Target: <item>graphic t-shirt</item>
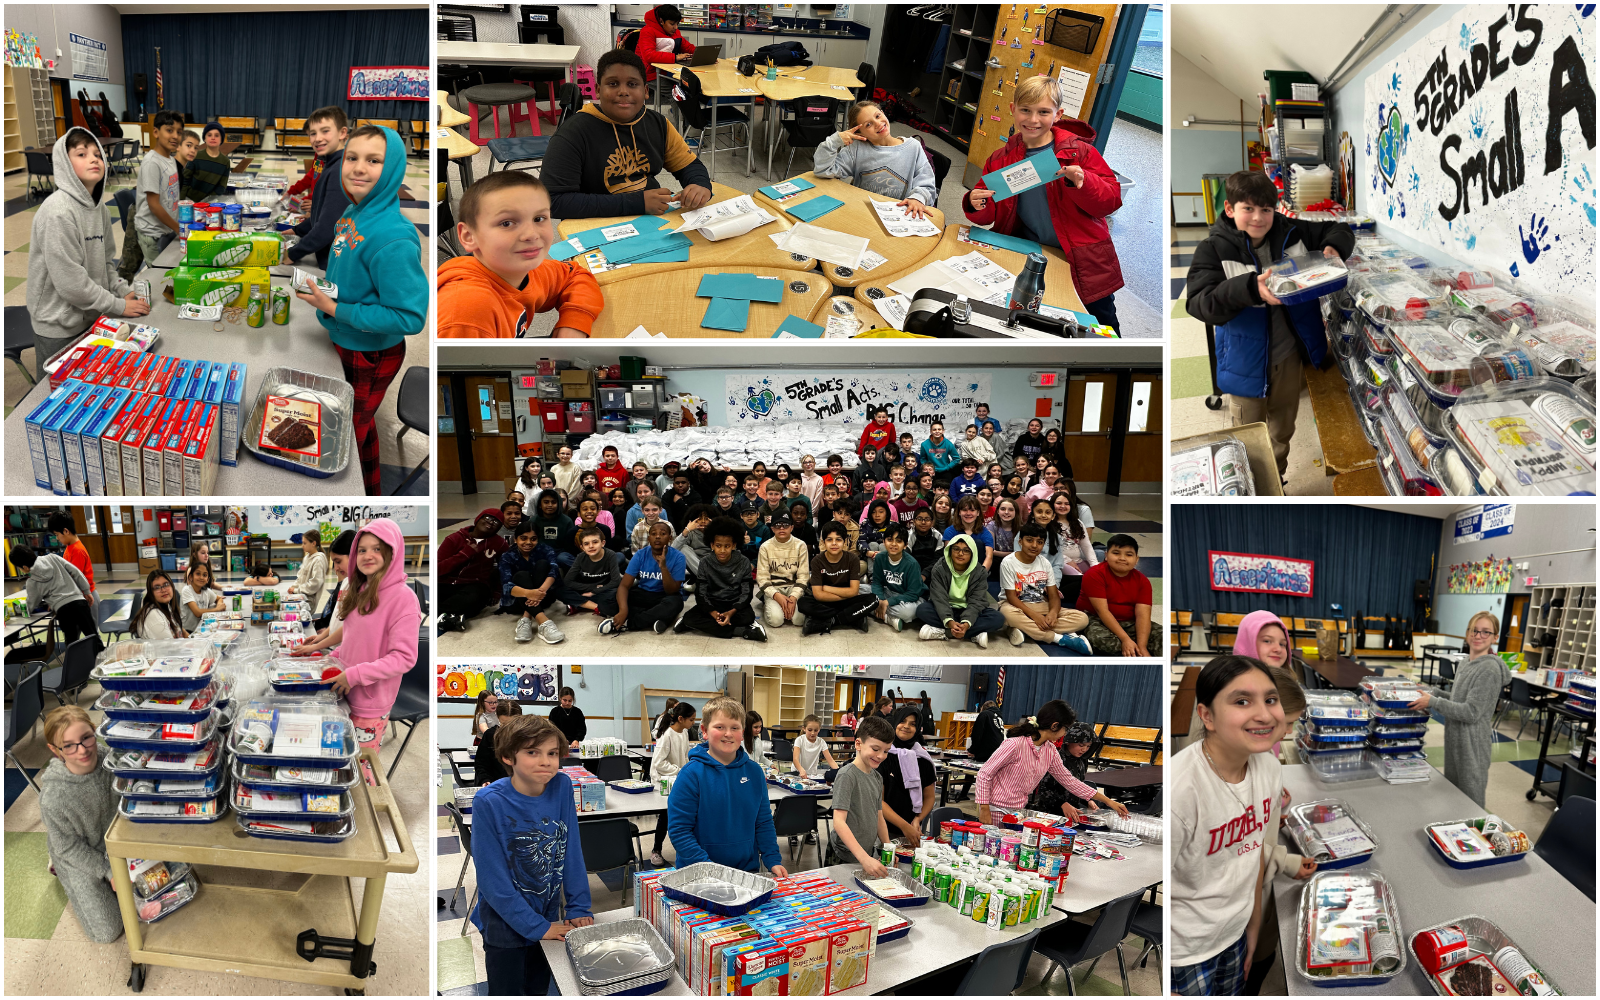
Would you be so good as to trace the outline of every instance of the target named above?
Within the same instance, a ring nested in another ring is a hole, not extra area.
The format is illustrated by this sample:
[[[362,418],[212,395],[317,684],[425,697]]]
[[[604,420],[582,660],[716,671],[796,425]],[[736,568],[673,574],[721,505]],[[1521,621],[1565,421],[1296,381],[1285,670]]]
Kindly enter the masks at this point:
[[[626,574],[635,577],[638,589],[655,592],[664,592],[661,566],[657,561],[651,549],[647,546],[634,554],[627,567]],[[665,561],[666,567],[672,578],[680,583],[685,579],[687,570],[685,557],[682,552],[669,546],[665,551]]]
[[[861,579],[860,559],[857,553],[848,549],[842,553],[838,562],[830,562],[826,554],[820,554],[812,561],[810,586],[848,587],[853,581],[858,583]]]
[[[1023,562],[1016,552],[1003,558],[1000,569],[1002,590],[1016,590],[1020,600],[1026,603],[1044,603],[1047,599],[1047,587],[1059,585],[1060,579],[1058,572],[1042,554],[1030,562]]]
[[[180,174],[174,159],[152,151],[143,159],[138,176],[135,195],[136,203],[134,223],[136,230],[148,237],[156,238],[173,233],[154,214],[145,195],[153,192],[164,210],[175,219],[180,192]]]

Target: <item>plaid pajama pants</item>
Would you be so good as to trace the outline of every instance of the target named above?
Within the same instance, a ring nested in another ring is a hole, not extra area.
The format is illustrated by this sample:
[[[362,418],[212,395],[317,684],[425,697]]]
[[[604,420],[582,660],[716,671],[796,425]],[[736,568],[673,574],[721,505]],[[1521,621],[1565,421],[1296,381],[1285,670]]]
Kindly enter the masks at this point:
[[[379,351],[352,351],[334,344],[342,364],[345,379],[353,386],[354,394],[353,426],[361,465],[366,494],[370,496],[381,495],[381,469],[376,414],[389,386],[399,372],[406,354],[406,344],[401,344]]]
[[[1246,950],[1246,936],[1242,935],[1235,943],[1213,958],[1191,965],[1173,967],[1171,971],[1171,987],[1174,995],[1189,996],[1235,996],[1245,985],[1244,962]]]

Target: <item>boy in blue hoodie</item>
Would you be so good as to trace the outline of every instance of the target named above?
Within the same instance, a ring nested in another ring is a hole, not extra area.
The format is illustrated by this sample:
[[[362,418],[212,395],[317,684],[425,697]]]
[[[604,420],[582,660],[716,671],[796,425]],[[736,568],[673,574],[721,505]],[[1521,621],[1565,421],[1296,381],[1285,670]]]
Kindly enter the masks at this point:
[[[297,296],[323,313],[317,318],[329,332],[355,396],[352,418],[367,495],[381,495],[381,473],[376,415],[388,387],[399,372],[406,354],[404,338],[422,331],[429,303],[429,281],[422,268],[420,241],[415,225],[399,213],[398,197],[407,164],[404,143],[394,130],[370,125],[357,129],[346,144],[338,178],[352,203],[338,220],[326,278],[337,287],[337,302],[314,284],[309,293],[297,292]]]
[[[782,878],[788,875],[777,845],[764,772],[743,748],[744,705],[724,696],[707,702],[702,709],[703,741],[689,752],[687,761],[674,780],[668,803],[668,835],[676,851],[676,865],[680,868],[706,860],[744,871],[757,872],[764,863],[774,876]]]
[[[286,251],[291,263],[298,263],[312,254],[317,267],[327,269],[330,248],[334,240],[337,224],[349,205],[341,180],[340,166],[348,136],[348,120],[343,110],[334,105],[316,109],[306,120],[305,127],[312,150],[318,161],[310,208],[305,218],[292,229],[300,241]]]
[[[567,739],[545,716],[512,716],[496,728],[493,748],[510,775],[480,788],[474,800],[474,852],[480,896],[471,918],[483,935],[488,995],[546,995],[551,972],[539,940],[563,940],[569,930],[593,923],[590,894],[578,830],[578,819],[570,779],[559,770]]]
[[[971,457],[961,460],[961,474],[950,481],[949,494],[953,505],[968,496],[974,496],[986,485],[986,481],[978,472],[979,461]]]
[[[519,614],[515,632],[516,642],[531,642],[537,625],[538,636],[545,642],[552,645],[564,641],[565,636],[552,620],[547,617],[547,610],[555,604],[561,590],[559,570],[554,550],[540,540],[540,528],[529,518],[520,524],[514,547],[500,555],[500,573],[502,588],[500,607],[502,613]]]

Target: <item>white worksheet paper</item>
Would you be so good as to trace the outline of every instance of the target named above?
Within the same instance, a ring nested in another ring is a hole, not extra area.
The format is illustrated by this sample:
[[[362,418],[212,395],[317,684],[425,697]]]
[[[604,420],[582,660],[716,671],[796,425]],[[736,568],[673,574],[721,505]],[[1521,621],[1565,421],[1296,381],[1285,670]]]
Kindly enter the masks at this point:
[[[913,218],[906,209],[896,203],[878,201],[874,199],[870,202],[884,228],[890,236],[898,238],[916,236],[938,236],[942,234],[942,230],[930,220]]]
[[[784,242],[779,245],[781,249],[844,267],[857,268],[868,247],[868,239],[801,222],[790,229]]]

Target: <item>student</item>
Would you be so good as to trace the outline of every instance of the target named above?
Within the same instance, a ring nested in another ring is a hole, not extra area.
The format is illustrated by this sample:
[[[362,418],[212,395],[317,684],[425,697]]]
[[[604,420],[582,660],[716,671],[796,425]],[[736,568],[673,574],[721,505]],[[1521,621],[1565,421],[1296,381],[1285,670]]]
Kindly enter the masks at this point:
[[[129,632],[136,638],[150,640],[186,638],[189,634],[182,626],[182,610],[179,603],[177,590],[168,574],[157,568],[148,574],[144,596],[138,612],[129,621]]]
[[[621,580],[620,559],[617,553],[606,548],[604,531],[596,526],[579,531],[578,539],[581,552],[564,574],[561,596],[570,616],[587,610],[606,618],[613,617],[617,611],[616,592]]]
[[[681,10],[673,4],[661,4],[647,12],[634,50],[645,64],[646,83],[654,82],[657,77],[656,65],[674,63],[689,64],[697,47],[682,35],[679,29],[682,18]]]
[[[533,516],[524,520],[538,530],[540,541],[556,552],[558,563],[564,568],[571,565],[573,556],[563,559],[561,549],[574,531],[574,522],[561,511],[561,499],[557,490],[549,489],[539,493],[534,503]]]
[[[1219,218],[1196,250],[1188,272],[1187,292],[1191,315],[1216,329],[1216,385],[1227,397],[1230,426],[1266,421],[1280,477],[1286,473],[1290,443],[1295,430],[1304,362],[1321,369],[1329,360],[1327,340],[1318,301],[1287,307],[1267,289],[1265,269],[1285,257],[1321,252],[1327,257],[1347,258],[1354,250],[1354,236],[1347,223],[1294,220],[1275,211],[1279,193],[1263,172],[1237,171],[1225,181],[1224,218]]]
[[[1105,218],[1122,206],[1121,189],[1115,174],[1094,146],[1095,131],[1081,120],[1062,116],[1063,90],[1056,77],[1040,74],[1016,86],[1010,106],[1016,133],[984,163],[983,174],[1008,167],[1045,148],[1052,148],[1061,169],[1045,183],[1007,200],[996,201],[981,183],[966,195],[964,206],[968,220],[1005,234],[1023,237],[1060,250],[1071,265],[1071,277],[1079,299],[1100,324],[1118,330],[1113,294],[1125,284]]]
[[[1053,462],[1047,465],[1041,474],[1042,480],[1031,487],[1024,493],[1024,501],[1030,504],[1036,500],[1052,498],[1058,492],[1061,475],[1059,468]]]
[[[984,525],[983,509],[976,497],[965,497],[957,504],[952,522],[942,533],[946,546],[958,535],[967,534],[978,546],[977,561],[986,572],[993,566],[993,537]]]
[[[1196,701],[1205,736],[1174,755],[1175,793],[1171,807],[1174,890],[1172,987],[1176,995],[1237,995],[1248,971],[1261,928],[1261,901],[1265,864],[1281,821],[1274,813],[1282,786],[1280,762],[1268,752],[1284,720],[1272,674],[1260,660],[1233,655],[1213,657],[1202,669],[1196,685]],[[1216,829],[1233,830],[1227,850],[1216,850]]]
[[[550,711],[549,719],[565,736],[569,747],[575,747],[587,738],[587,730],[586,719],[583,712],[575,706],[575,692],[570,686],[562,686],[558,693],[558,705]]]
[[[1025,637],[1056,645],[1082,655],[1090,655],[1093,651],[1088,641],[1078,634],[1088,623],[1088,616],[1079,610],[1061,608],[1059,586],[1060,574],[1041,553],[1045,542],[1045,530],[1036,524],[1029,524],[1020,530],[1017,538],[1018,550],[1001,561],[1000,576],[1003,598],[999,608],[1004,620],[1011,626],[1010,641],[1013,646],[1020,646]]]
[[[936,773],[932,759],[922,742],[923,724],[920,706],[906,705],[893,711],[890,722],[895,734],[888,754],[879,769],[883,782],[883,817],[887,827],[908,846],[920,845],[923,827],[935,804]]]
[[[975,458],[968,456],[962,458],[960,464],[961,474],[951,480],[948,493],[954,503],[970,496],[975,496],[986,483],[985,479],[978,474],[979,461]],[[969,426],[968,431],[974,430]]]
[[[942,559],[934,563],[928,579],[928,596],[918,606],[917,620],[923,623],[918,636],[925,641],[951,639],[972,641],[981,648],[987,649],[989,634],[1006,628],[1006,622],[997,609],[994,597],[988,592],[988,574],[974,554],[978,543],[968,534],[956,534],[945,543]]]
[[[806,616],[801,635],[812,635],[831,632],[834,625],[854,625],[860,632],[868,631],[867,617],[877,608],[877,600],[870,592],[861,594],[861,572],[860,559],[856,552],[847,548],[848,533],[845,524],[832,520],[821,531],[823,551],[811,561],[809,591],[798,599],[798,610]]]
[[[709,556],[699,560],[696,572],[697,586],[694,603],[673,629],[678,634],[694,631],[717,638],[729,639],[738,636],[752,641],[767,642],[767,634],[751,606],[752,584],[752,569],[749,561],[737,548],[744,535],[743,526],[728,517],[718,517],[708,522],[701,532],[709,548]]]
[[[1062,477],[1069,479],[1073,478],[1072,466],[1065,453],[1065,448],[1060,429],[1053,427],[1045,432],[1045,444],[1041,454],[1047,461],[1056,465]]]
[[[633,502],[629,500],[626,491],[620,488],[610,492],[610,504],[603,510],[611,519],[617,530],[610,533],[606,547],[619,551],[626,550],[631,532],[627,527],[629,514],[633,507]],[[645,489],[651,488],[645,483]]]
[[[975,414],[973,423],[978,427],[981,434],[987,424],[995,434],[1003,433],[1003,429],[1001,423],[990,415],[990,405],[985,402],[978,402],[974,409]]]
[[[356,398],[351,415],[367,495],[381,495],[381,472],[376,416],[388,387],[399,372],[407,353],[405,338],[419,333],[425,325],[429,294],[420,259],[420,241],[415,225],[399,213],[398,191],[406,169],[405,146],[396,131],[371,124],[357,129],[349,139],[339,171],[340,183],[352,201],[338,217],[326,278],[339,289],[337,302],[318,287],[294,294],[319,311],[318,320],[328,332]]]
[[[502,524],[502,534],[509,540],[514,540],[520,529],[523,518],[523,508],[522,497],[514,495],[500,504]]]
[[[596,484],[599,488],[608,490],[623,486],[630,480],[630,475],[620,461],[617,447],[607,444],[602,450],[602,463],[594,469]]]
[[[182,119],[176,112],[158,110],[152,119],[152,146],[142,162],[135,189],[135,215],[130,232],[134,240],[125,239],[119,274],[125,280],[131,280],[144,260],[152,263],[176,235],[179,227],[176,219],[177,205],[181,191],[181,176],[175,155],[182,138]]]
[[[328,584],[329,558],[322,550],[322,540],[319,532],[313,529],[302,532],[300,539],[303,557],[295,578],[295,582],[289,585],[287,593],[300,595],[308,602],[313,615],[319,614]]]
[[[669,696],[664,703],[664,710],[655,720],[652,727],[652,738],[659,739],[661,735],[671,723],[674,710],[679,703],[678,699]]]
[[[1089,539],[1089,531],[1079,523],[1075,523],[1070,505],[1062,505],[1068,513],[1065,523],[1059,518],[1051,500],[1041,499],[1034,502],[1031,509],[1031,522],[1044,529],[1046,536],[1045,554],[1059,576],[1083,575],[1097,563],[1096,553]]]
[[[704,504],[702,497],[692,489],[688,474],[680,470],[673,475],[672,490],[664,499],[664,516],[675,525],[683,525],[687,523],[689,511],[692,507]]]
[[[569,930],[593,923],[589,888],[578,830],[578,819],[570,779],[559,771],[563,752],[559,731],[545,719],[532,715],[509,718],[497,731],[494,750],[511,774],[477,791],[473,806],[474,856],[479,872],[480,900],[471,916],[482,933],[488,992],[492,995],[542,995],[548,991],[552,973],[539,941],[564,939]]]
[[[420,601],[410,586],[404,564],[404,537],[392,518],[376,518],[356,532],[347,587],[340,600],[340,622],[335,640],[339,657],[345,665],[344,672],[332,678],[333,690],[347,701],[360,746],[377,752],[404,675],[417,665],[418,634],[421,616]]]
[[[342,180],[344,151],[349,135],[347,115],[340,107],[330,105],[316,110],[306,119],[305,126],[310,148],[317,160],[310,209],[304,219],[292,229],[299,241],[289,248],[286,255],[291,263],[298,263],[310,256],[317,267],[327,270],[330,249],[334,244],[339,221],[349,206],[350,198]]]
[[[440,590],[438,628],[440,634],[450,631],[467,631],[467,621],[490,605],[497,603],[501,592],[499,571],[500,557],[510,547],[500,532],[501,523],[499,510],[491,507],[483,510],[473,522],[452,533],[439,547],[437,574]]]
[[[647,69],[637,53],[614,48],[600,57],[595,68],[596,100],[562,123],[551,139],[540,174],[552,195],[552,207],[556,218],[569,219],[664,214],[675,200],[688,210],[703,207],[712,197],[712,184],[708,171],[664,116],[646,107]],[[659,185],[655,177],[664,169],[672,173],[682,188],[677,194]]]
[[[799,605],[800,599],[808,594],[811,576],[809,548],[803,541],[793,537],[794,523],[787,513],[778,513],[769,523],[774,536],[762,543],[756,560],[756,585],[763,604],[763,618],[767,628],[776,629],[789,622],[804,628],[806,617]]]
[[[990,439],[983,437],[976,424],[969,424],[963,431],[964,438],[958,447],[962,458],[973,460],[975,469],[981,468],[994,461],[996,454]]]
[[[871,504],[866,515],[866,520],[861,529],[857,544],[858,552],[866,559],[871,559],[883,549],[888,530],[892,527],[902,528],[894,517],[892,505],[882,499],[876,499]]]
[[[744,750],[758,765],[765,767],[771,763],[771,740],[763,738],[764,723],[760,714],[751,709],[746,715],[743,742]]]
[[[563,570],[570,566],[577,556],[579,550],[578,543],[579,533],[586,529],[595,528],[602,532],[605,542],[609,543],[611,536],[611,530],[601,519],[604,515],[600,509],[598,499],[592,495],[581,500],[578,506],[578,517],[573,523],[572,529],[561,540],[557,555]]]
[[[473,782],[475,786],[482,787],[509,775],[505,767],[501,762],[495,749],[496,729],[518,713],[514,712],[515,703],[508,699],[497,703],[485,720],[486,728],[474,755],[474,769]]]
[[[846,532],[846,549],[852,552],[859,552],[861,527],[858,518],[859,509],[851,500],[836,500],[825,509],[830,513],[830,522],[841,524]]]
[[[839,769],[833,784],[833,822],[826,865],[857,864],[868,878],[882,878],[888,871],[877,856],[878,845],[891,840],[883,813],[884,797],[884,777],[878,772],[894,741],[894,729],[887,720],[876,714],[862,720],[855,730],[855,755],[850,764]]]
[[[348,567],[348,559],[356,532],[347,529],[339,535],[330,547],[330,560],[335,581],[322,614],[314,623],[318,632],[315,639],[308,640],[308,644],[321,643],[325,645],[327,635],[330,629],[338,620],[338,602],[342,585],[347,577]]]
[[[477,747],[482,739],[493,726],[497,725],[496,712],[499,702],[498,693],[488,688],[480,692],[476,699],[472,724],[473,746]]]
[[[98,743],[91,717],[76,704],[53,708],[44,718],[43,735],[53,759],[38,773],[40,819],[45,829],[47,857],[86,938],[101,944],[117,940],[124,932],[118,898],[109,881],[110,867],[104,836],[117,816],[121,799],[113,787],[114,775],[101,764],[108,749]]]
[[[857,452],[868,466],[872,463],[874,455],[895,441],[895,427],[889,417],[887,407],[877,406],[872,410],[870,423],[864,427],[858,442]],[[872,454],[867,453],[870,447]]]
[[[912,530],[908,535],[908,549],[921,568],[925,582],[933,566],[938,560],[945,543],[941,532],[935,530],[933,513],[931,509],[925,506],[915,511]]]
[[[664,715],[669,718],[669,724],[658,733],[649,768],[649,777],[654,784],[663,778],[675,775],[687,764],[690,749],[689,729],[694,725],[696,713],[694,706],[684,702],[675,705]],[[669,816],[667,810],[656,813],[656,826],[650,862],[654,866],[663,867],[669,864],[661,852],[669,832]]]
[[[200,139],[200,146],[192,157],[183,190],[183,197],[196,201],[205,201],[226,191],[232,166],[229,157],[221,152],[224,133],[221,124],[209,121],[203,128]]]
[[[753,565],[757,562],[761,545],[772,536],[770,528],[760,521],[759,510],[747,506],[742,510],[741,519],[745,529],[743,543],[739,549]]]
[[[877,101],[861,100],[852,105],[847,114],[847,129],[827,137],[815,152],[814,171],[817,177],[846,179],[854,186],[891,199],[914,219],[924,219],[937,199],[936,176],[922,142],[893,136],[888,119]]]
[[[671,545],[671,529],[661,521],[650,527],[646,546],[634,554],[620,582],[617,594],[618,612],[600,623],[599,630],[602,635],[619,634],[627,630],[631,615],[634,632],[649,629],[658,634],[666,633],[683,609],[681,588],[688,572],[684,554]]]
[[[946,492],[941,491],[936,494],[932,502],[933,520],[933,527],[942,535],[953,523],[953,504]]]
[[[1292,649],[1287,627],[1277,615],[1266,611],[1255,611],[1247,614],[1240,620],[1232,649],[1234,655],[1259,659],[1270,667],[1285,667],[1291,659]]]
[[[808,454],[802,456],[799,492],[809,500],[813,508],[817,507],[822,497],[822,493],[825,483],[821,475],[816,473],[816,460],[814,455]]]
[[[63,547],[61,557],[80,571],[88,582],[91,595],[95,590],[93,567],[87,549],[75,531],[75,524],[70,514],[59,511],[51,514],[47,520],[47,528]]]
[[[518,534],[514,548],[500,555],[499,574],[501,583],[500,612],[518,615],[515,630],[515,640],[519,643],[532,642],[536,625],[539,637],[546,643],[554,645],[564,641],[565,636],[546,613],[556,603],[559,586],[559,569],[554,551],[541,541],[537,527],[528,522]]]
[[[519,478],[514,487],[516,491],[521,492],[525,498],[534,496],[538,488],[538,479],[543,470],[541,459],[530,457],[524,460]]]
[[[1063,700],[1051,700],[1042,705],[1033,719],[1025,719],[1007,733],[1007,737],[983,764],[976,781],[976,797],[980,823],[991,824],[993,808],[1003,812],[1019,812],[1044,775],[1049,774],[1069,792],[1113,810],[1125,817],[1128,813],[1127,808],[1073,776],[1063,765],[1054,745],[1077,720],[1075,711]],[[1064,802],[1063,815],[1071,822],[1078,823],[1078,811]]]
[[[795,498],[788,506],[789,516],[793,523],[794,536],[805,544],[813,558],[820,552],[818,529],[813,524],[811,503],[803,496]]]
[[[569,495],[575,491],[579,485],[583,470],[572,461],[573,451],[569,445],[562,443],[557,450],[558,463],[546,470],[552,477],[556,487]]]
[[[1013,444],[1012,457],[1014,468],[1030,480],[1033,475],[1033,462],[1042,452],[1045,444],[1042,421],[1036,417],[1028,421],[1025,434],[1019,435]],[[1025,459],[1024,463],[1017,463],[1018,458]]]
[[[635,523],[630,535],[631,551],[637,552],[647,547],[649,534],[656,524],[665,524],[670,532],[674,531],[672,525],[662,518],[662,502],[654,496],[647,496],[641,503],[642,517]]]
[[[1090,568],[1084,575],[1076,607],[1090,617],[1082,633],[1098,656],[1160,656],[1161,626],[1151,620],[1152,590],[1149,580],[1137,570],[1138,556],[1137,541],[1127,534],[1116,534],[1107,541],[1106,561]]]
[[[594,275],[570,262],[546,258],[545,251],[557,240],[550,210],[550,197],[541,181],[530,173],[509,170],[488,175],[467,187],[457,210],[457,237],[467,255],[452,258],[438,267],[439,338],[520,338],[529,336],[535,314],[558,309],[552,338],[587,338],[605,303]]]
[[[258,562],[251,569],[251,574],[242,581],[241,586],[252,587],[275,587],[281,583],[281,578],[273,572],[269,564],[265,562]]]
[[[190,189],[192,177],[192,165],[198,154],[201,143],[200,135],[192,130],[185,130],[180,137],[179,145],[174,154],[174,160],[178,167],[180,183],[180,195],[184,198],[191,198]],[[196,200],[205,201],[205,197]]]
[[[668,832],[676,851],[676,863],[679,868],[707,861],[755,873],[763,863],[776,878],[788,877],[776,841],[764,772],[745,752],[742,744],[745,714],[744,705],[730,698],[720,697],[707,702],[702,709],[703,742],[691,749],[673,784],[668,803]]]
[[[1436,711],[1444,718],[1445,777],[1481,807],[1486,807],[1485,797],[1493,740],[1492,723],[1500,691],[1510,680],[1509,669],[1493,652],[1501,628],[1497,616],[1485,611],[1473,615],[1467,626],[1468,661],[1457,668],[1455,683],[1447,694],[1424,693],[1408,707],[1415,710]]]
[[[885,529],[883,549],[872,558],[870,573],[871,592],[877,603],[874,617],[899,633],[906,625],[916,621],[918,608],[925,590],[921,567],[913,555],[906,555],[907,533],[904,526],[894,522]]]
[[[839,766],[831,755],[828,742],[820,737],[821,721],[816,715],[807,715],[802,721],[803,733],[794,740],[792,762],[800,778],[807,778],[813,775],[821,776],[825,773],[821,765],[825,760],[829,769],[837,770]],[[814,840],[814,833],[808,835],[808,840]]]
[[[1094,735],[1090,727],[1082,723],[1074,723],[1068,729],[1058,745],[1058,755],[1064,767],[1081,782],[1088,784],[1089,753],[1094,743]],[[1091,800],[1068,791],[1050,775],[1046,773],[1029,797],[1026,808],[1055,815],[1060,815],[1063,802],[1081,811],[1091,807]]]
[[[694,504],[689,507],[685,515],[686,521],[683,530],[671,545],[684,555],[688,574],[695,574],[704,560],[710,557],[710,544],[703,530],[710,524],[714,508],[705,504]]]
[[[653,483],[656,495],[664,498],[672,491],[674,478],[681,467],[681,463],[674,461],[668,461],[663,467],[663,472],[654,479]]]
[[[994,555],[1002,561],[1016,550],[1016,533],[1023,525],[1017,502],[1010,498],[1002,497],[996,502],[994,516],[988,520],[987,526],[994,540]]]
[[[778,480],[774,479],[766,483],[763,487],[765,502],[759,509],[759,516],[762,522],[770,528],[775,517],[788,514],[788,505],[784,502],[783,493],[783,484]]]
[[[929,438],[923,442],[917,454],[920,461],[933,467],[936,483],[951,478],[948,474],[959,465],[961,458],[959,448],[954,442],[944,436],[943,422],[935,421],[929,427]]]
[[[204,613],[226,611],[226,602],[221,591],[214,583],[210,563],[197,562],[191,564],[185,575],[179,598],[182,611],[183,627],[192,634],[198,626]]]

